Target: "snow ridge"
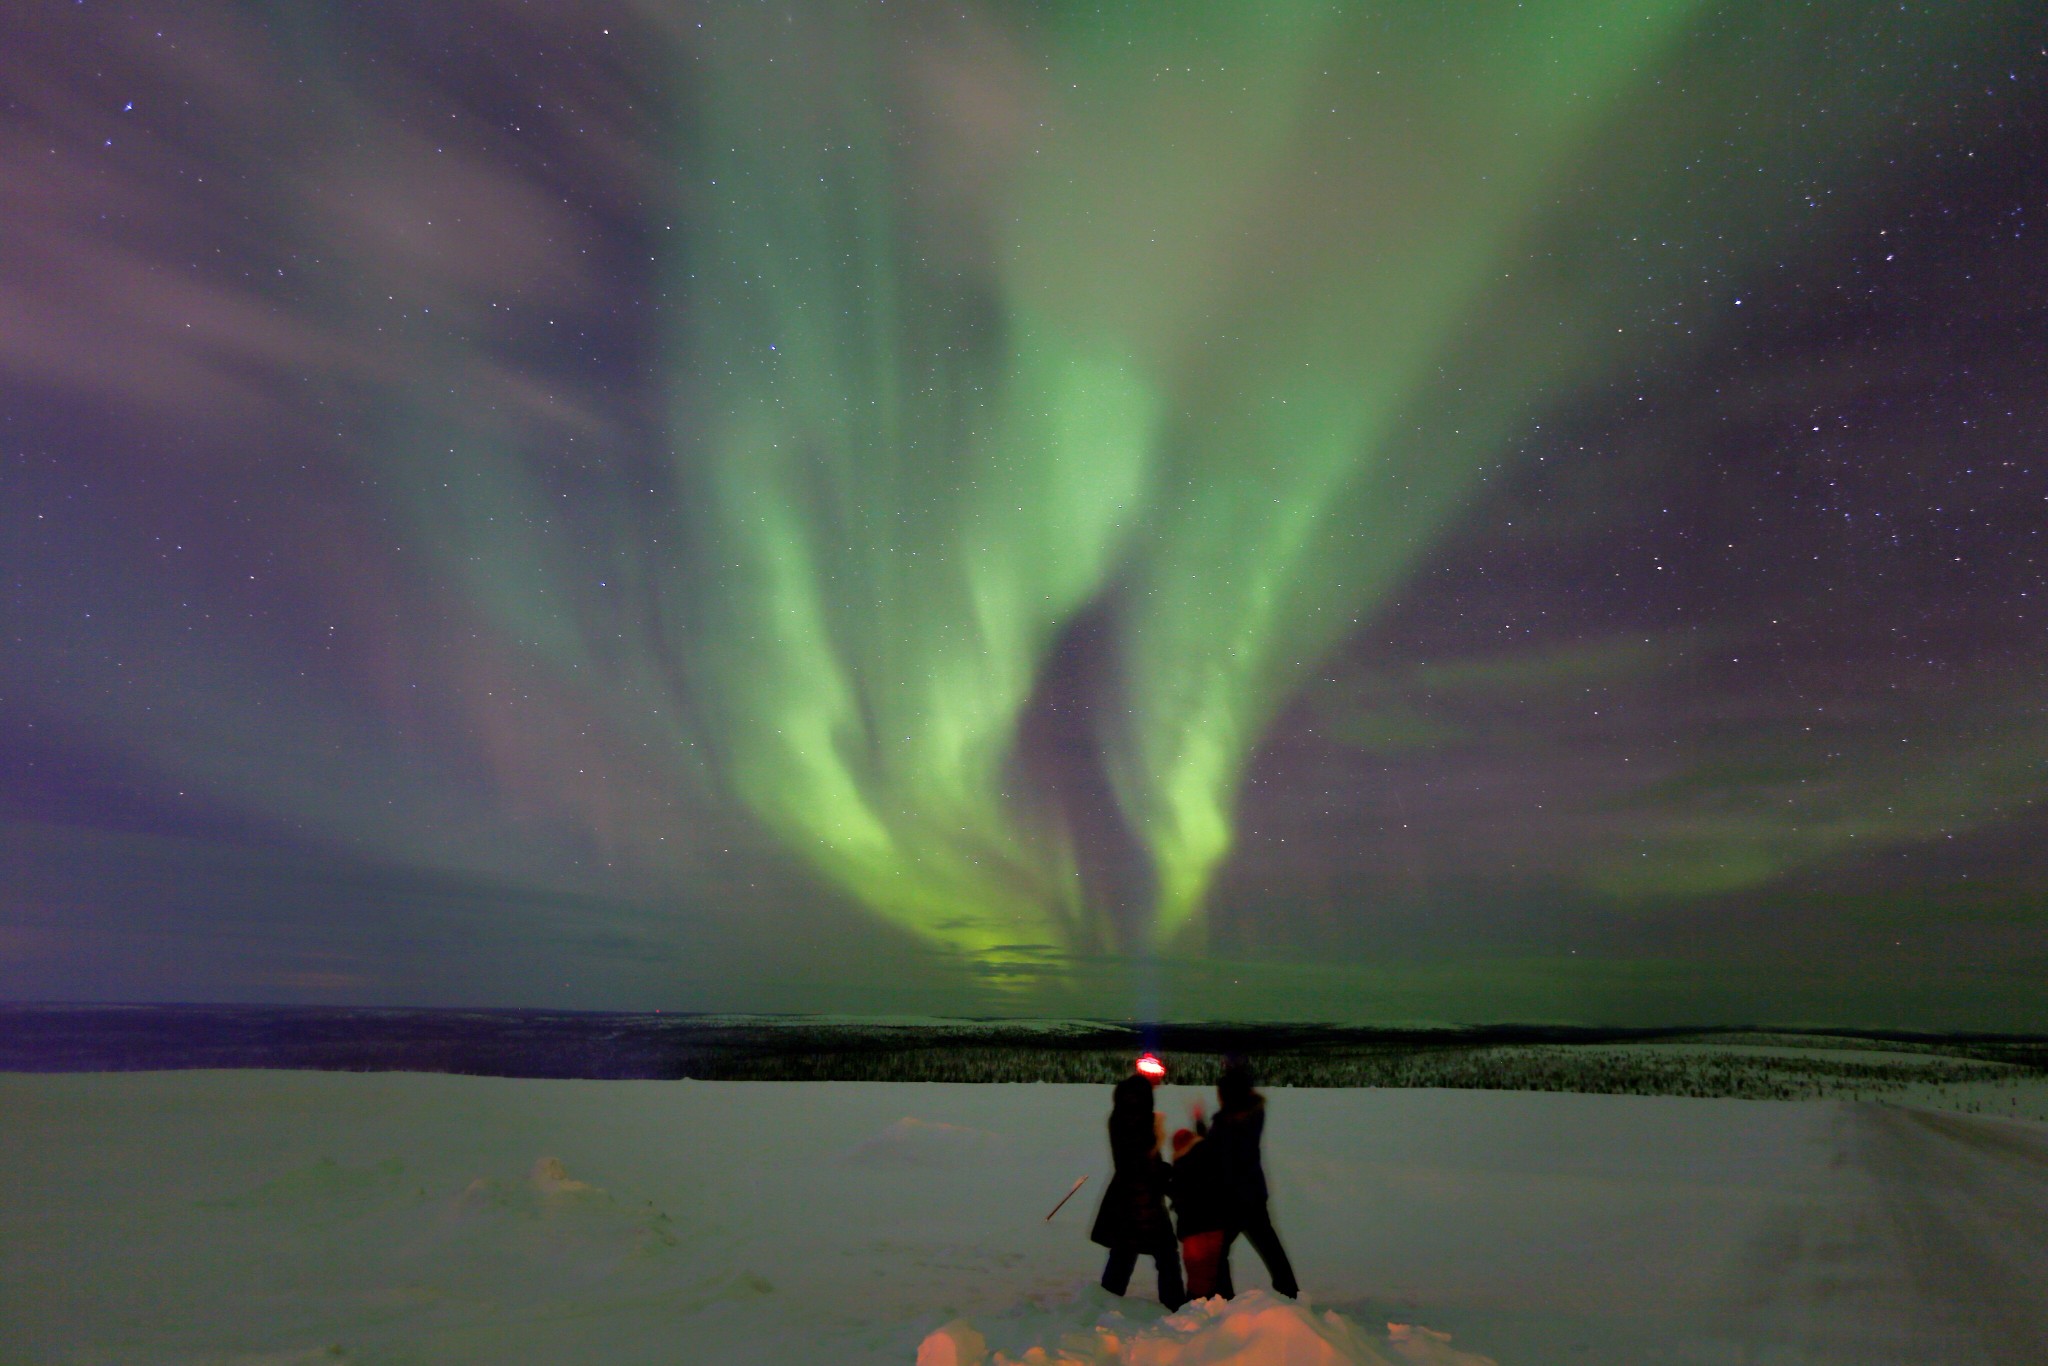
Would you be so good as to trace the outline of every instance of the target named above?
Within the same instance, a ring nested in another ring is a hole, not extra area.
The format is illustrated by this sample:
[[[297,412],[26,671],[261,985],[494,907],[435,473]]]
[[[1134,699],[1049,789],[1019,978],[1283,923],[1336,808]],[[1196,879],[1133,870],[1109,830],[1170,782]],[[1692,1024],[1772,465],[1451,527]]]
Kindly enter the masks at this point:
[[[1336,1311],[1314,1312],[1307,1302],[1288,1300],[1263,1290],[1251,1290],[1230,1301],[1217,1297],[1197,1301],[1150,1325],[1132,1324],[1117,1310],[1106,1311],[1090,1329],[1064,1331],[1053,1343],[1028,1345],[1016,1357],[1000,1349],[990,1354],[985,1336],[965,1320],[955,1320],[930,1333],[919,1346],[915,1366],[1496,1366],[1492,1359],[1450,1347],[1450,1335],[1420,1326],[1390,1323],[1380,1339]]]

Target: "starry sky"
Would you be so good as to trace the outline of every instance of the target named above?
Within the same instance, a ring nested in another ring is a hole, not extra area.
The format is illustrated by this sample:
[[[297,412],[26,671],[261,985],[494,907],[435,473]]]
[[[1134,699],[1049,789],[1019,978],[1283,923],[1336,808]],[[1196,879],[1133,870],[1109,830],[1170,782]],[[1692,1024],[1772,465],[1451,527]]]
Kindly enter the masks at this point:
[[[2048,38],[2031,4],[1301,0],[1289,4],[706,0],[164,3],[35,0],[0,13],[0,999],[366,1003],[842,1013],[2048,1029]]]

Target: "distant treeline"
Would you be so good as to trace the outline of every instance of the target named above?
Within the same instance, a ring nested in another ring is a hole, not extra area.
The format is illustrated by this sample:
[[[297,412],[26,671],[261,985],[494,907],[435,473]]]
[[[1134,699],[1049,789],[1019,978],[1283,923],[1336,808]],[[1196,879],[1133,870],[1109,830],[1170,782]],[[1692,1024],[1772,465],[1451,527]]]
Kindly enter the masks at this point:
[[[1123,1077],[1141,1047],[1160,1052],[1177,1082],[1211,1084],[1227,1054],[1246,1054],[1268,1086],[1431,1087],[1783,1099],[1877,1095],[1914,1083],[1946,1085],[2048,1074],[2048,1038],[1741,1029],[1620,1030],[1539,1026],[1391,1030],[1347,1026],[970,1021],[868,1022],[794,1018],[496,1010],[358,1009],[216,1005],[110,1006],[0,1005],[0,1071],[56,1072],[236,1068],[402,1071],[550,1078],[1104,1084]]]
[[[1983,1044],[1959,1045],[1957,1054],[1895,1059],[1850,1060],[1832,1056],[1839,1041],[1824,1035],[1802,1035],[1799,1043],[1780,1048],[1812,1050],[1808,1056],[1722,1051],[1712,1038],[1692,1034],[1658,1041],[1705,1046],[1614,1048],[1612,1040],[1541,1044],[1342,1044],[1246,1051],[1262,1083],[1269,1086],[1443,1088],[1788,1100],[1879,1096],[1914,1084],[1952,1085],[2048,1074],[2041,1064],[1975,1056]],[[707,1079],[918,1082],[1052,1082],[1110,1084],[1130,1073],[1131,1050],[963,1045],[815,1051],[724,1060],[716,1070],[694,1074]],[[1160,1050],[1173,1081],[1208,1086],[1218,1078],[1223,1054]]]

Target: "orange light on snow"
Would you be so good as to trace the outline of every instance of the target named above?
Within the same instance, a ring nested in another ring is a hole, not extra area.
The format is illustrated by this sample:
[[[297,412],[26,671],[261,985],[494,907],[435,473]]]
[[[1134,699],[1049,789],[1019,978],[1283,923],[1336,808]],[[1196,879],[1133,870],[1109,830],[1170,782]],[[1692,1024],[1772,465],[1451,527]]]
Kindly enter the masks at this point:
[[[1156,1056],[1148,1052],[1140,1056],[1135,1063],[1136,1071],[1155,1082],[1162,1080],[1166,1073],[1166,1067]]]

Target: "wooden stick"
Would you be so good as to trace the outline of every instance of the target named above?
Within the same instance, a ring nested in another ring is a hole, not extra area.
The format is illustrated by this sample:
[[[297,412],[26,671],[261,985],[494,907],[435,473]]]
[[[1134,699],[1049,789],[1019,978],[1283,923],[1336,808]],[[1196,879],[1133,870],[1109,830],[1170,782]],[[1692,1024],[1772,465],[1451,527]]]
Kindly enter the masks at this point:
[[[1080,1188],[1087,1179],[1085,1175],[1076,1181],[1066,1194],[1053,1208],[1045,1218],[1048,1222]]]

